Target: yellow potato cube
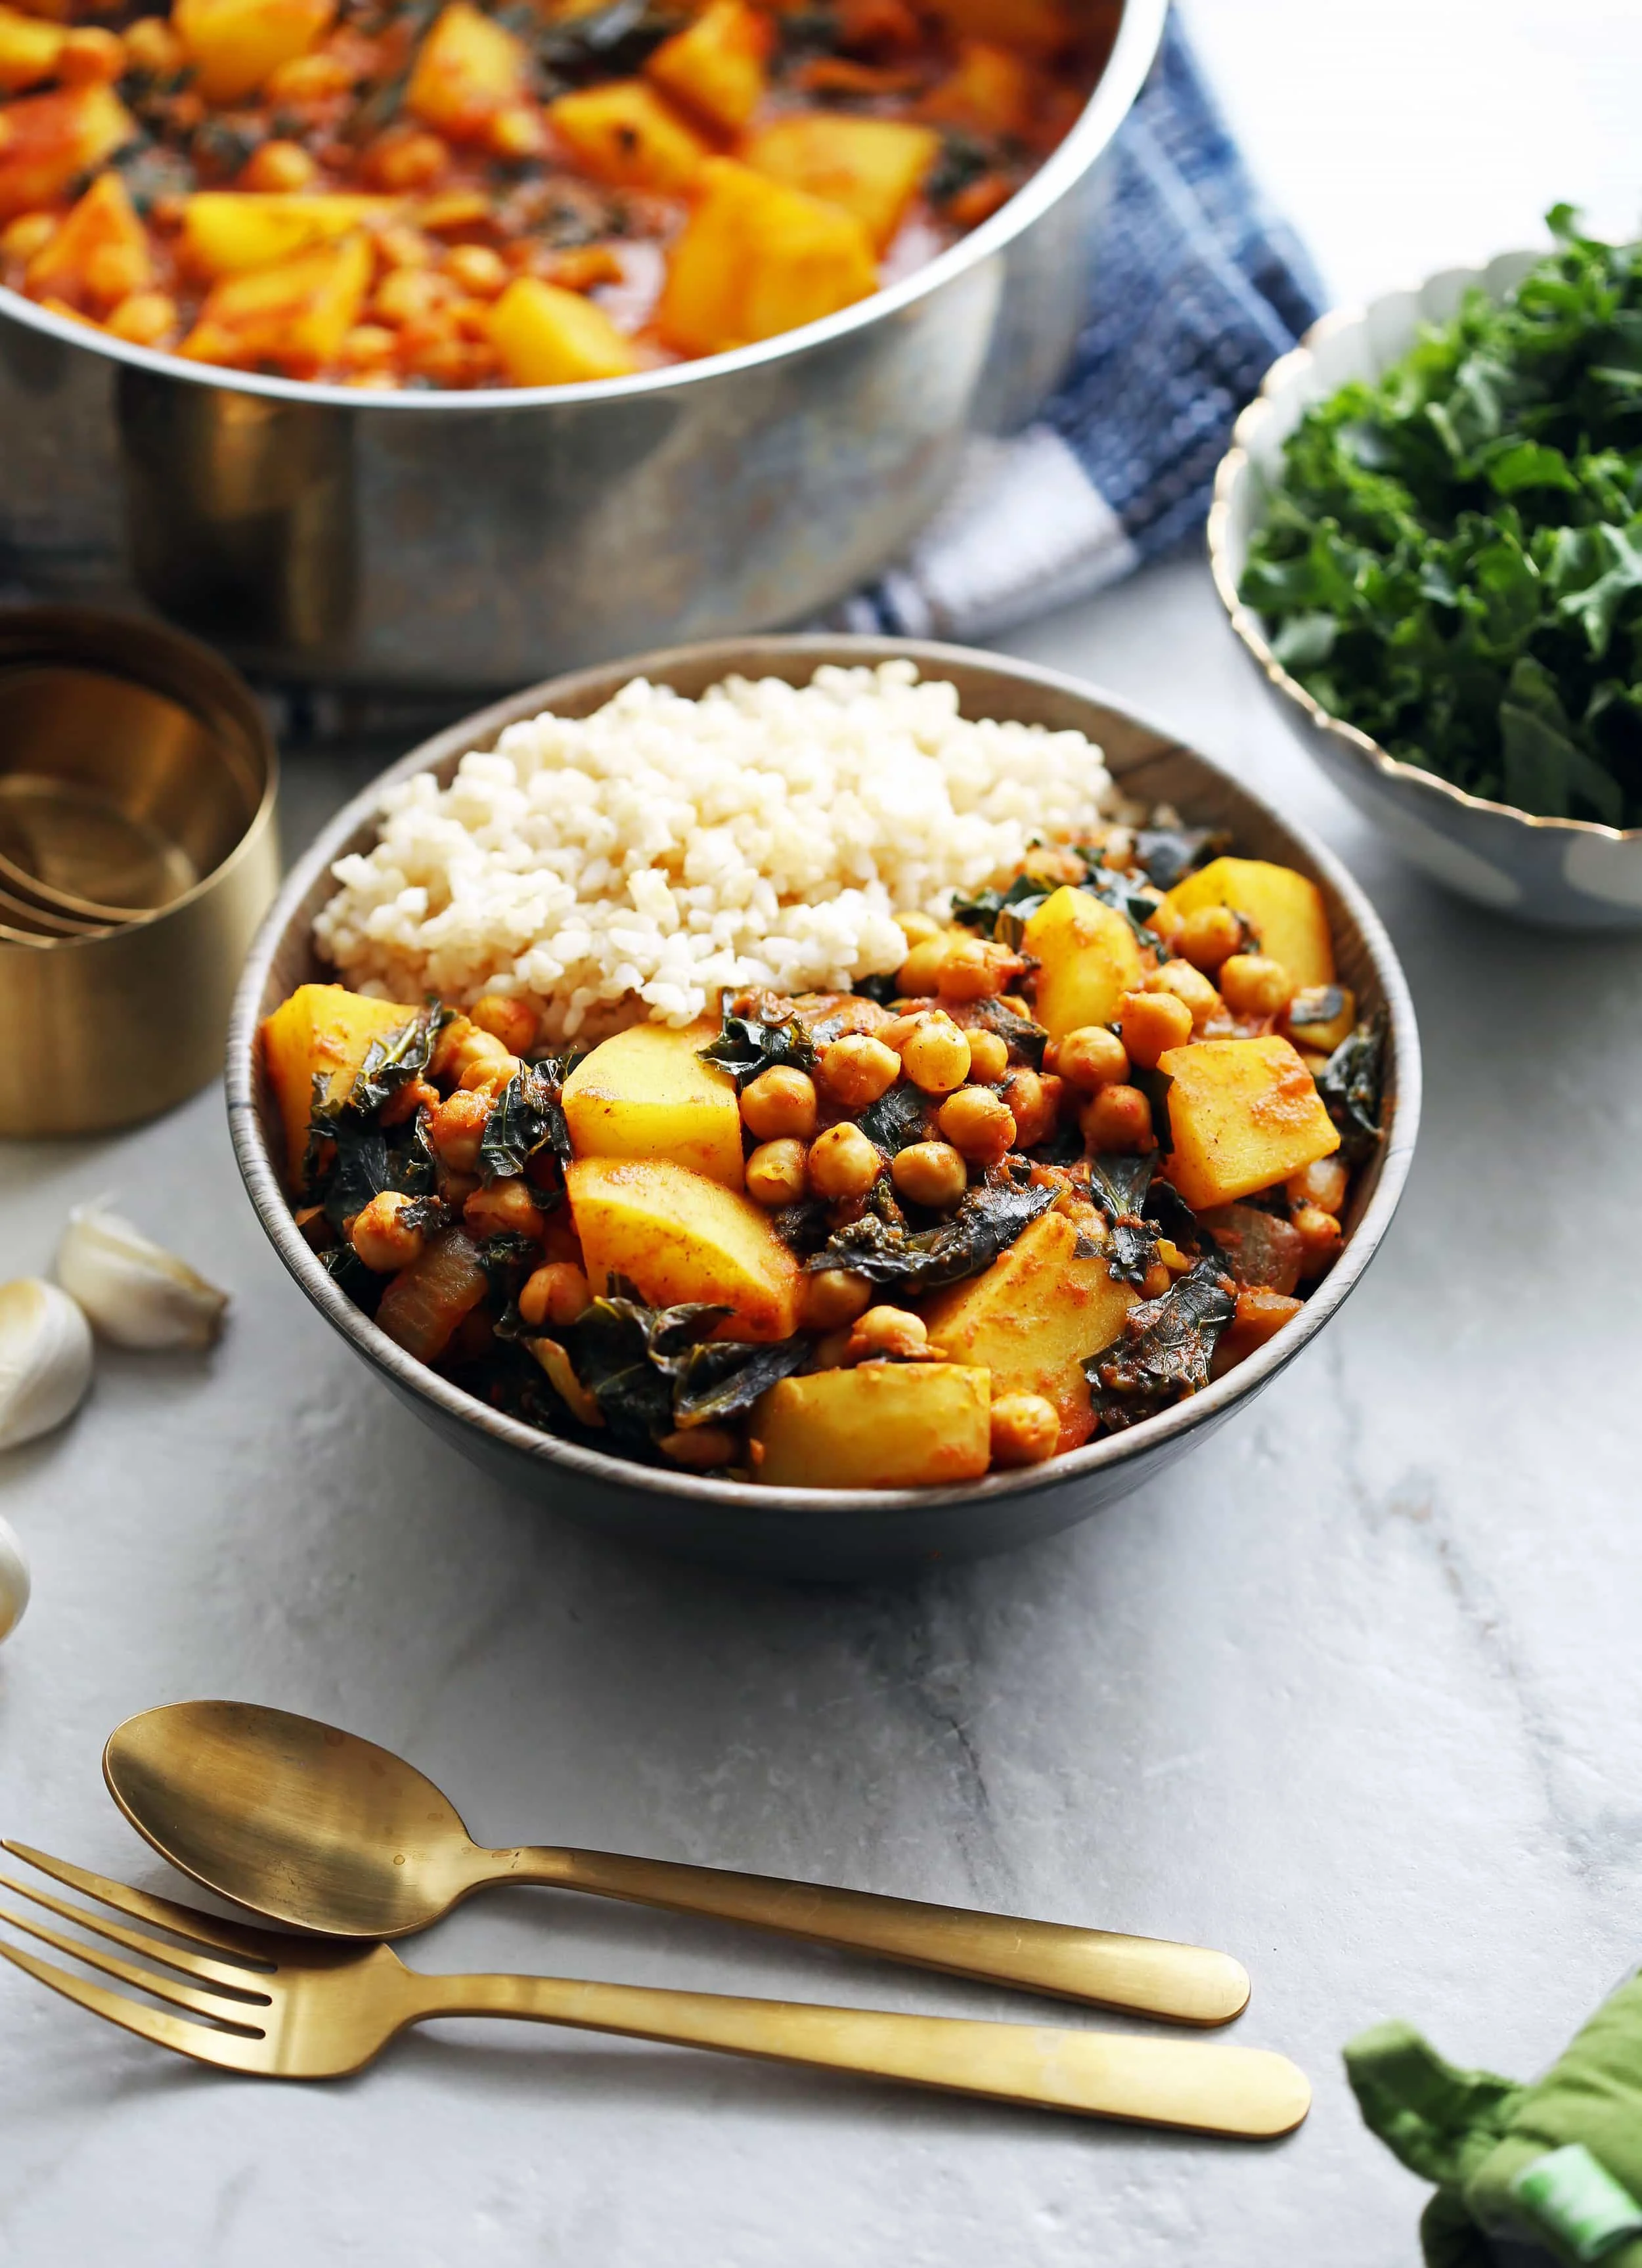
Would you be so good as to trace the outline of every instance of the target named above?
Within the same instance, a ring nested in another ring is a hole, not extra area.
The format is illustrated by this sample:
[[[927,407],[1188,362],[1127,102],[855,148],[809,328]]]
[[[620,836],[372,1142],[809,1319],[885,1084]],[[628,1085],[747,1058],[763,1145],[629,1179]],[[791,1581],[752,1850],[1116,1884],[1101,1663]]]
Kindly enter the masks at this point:
[[[931,1340],[955,1363],[980,1366],[990,1372],[994,1396],[1029,1392],[1047,1399],[1061,1415],[1061,1451],[1082,1445],[1093,1432],[1090,1391],[1082,1360],[1116,1339],[1127,1314],[1141,1296],[1132,1285],[1113,1279],[1104,1253],[1078,1256],[1078,1222],[1063,1212],[1041,1215],[983,1273],[937,1294],[921,1308]]]
[[[726,134],[737,132],[747,123],[763,94],[771,37],[769,18],[740,0],[711,0],[693,23],[656,48],[644,66],[645,73],[663,92]]]
[[[1195,1211],[1226,1204],[1284,1181],[1300,1168],[1339,1149],[1340,1137],[1302,1060],[1288,1041],[1275,1035],[1255,1038],[1207,1041],[1165,1051],[1158,1066],[1172,1081],[1166,1098],[1173,1148],[1160,1168]]]
[[[1037,1020],[1056,1040],[1084,1026],[1109,1024],[1117,1016],[1123,995],[1140,987],[1143,975],[1139,949],[1131,926],[1124,917],[1086,891],[1068,885],[1055,891],[1027,922],[1021,950],[1041,962],[1036,985]]]
[[[531,277],[518,277],[505,289],[489,317],[489,335],[512,383],[526,387],[570,383],[627,375],[642,366],[638,354],[603,309],[583,295]]]
[[[782,1381],[762,1397],[752,1414],[751,1435],[764,1449],[755,1477],[767,1485],[846,1488],[893,1488],[963,1483],[982,1476],[990,1463],[990,1381],[986,1369],[938,1362],[907,1364],[876,1361]]]
[[[617,1274],[634,1282],[645,1301],[659,1306],[704,1301],[733,1309],[717,1336],[753,1342],[789,1338],[798,1328],[799,1275],[797,1260],[772,1227],[769,1216],[750,1199],[696,1172],[668,1161],[589,1158],[577,1160],[566,1169],[566,1188],[590,1282],[600,1291]]]
[[[121,176],[113,171],[99,175],[27,267],[25,286],[33,296],[87,301],[99,310],[151,283],[153,269],[148,238]]]
[[[928,127],[842,113],[820,111],[784,117],[754,136],[743,151],[744,162],[762,173],[855,214],[880,253],[887,247],[940,150],[939,136]]]
[[[397,208],[392,198],[341,194],[304,194],[204,191],[190,195],[183,202],[182,240],[192,263],[212,279],[271,265],[341,238],[359,228],[387,221]]]
[[[681,195],[697,180],[710,145],[649,87],[637,80],[614,82],[566,94],[547,106],[549,123],[587,173],[610,184]]]
[[[232,102],[256,91],[281,65],[307,53],[332,26],[336,0],[176,0],[171,19],[194,67],[195,89],[210,104]]]
[[[278,1104],[285,1137],[287,1179],[298,1191],[317,1075],[326,1078],[326,1100],[340,1102],[350,1093],[372,1041],[402,1030],[419,1012],[415,1007],[360,996],[338,984],[304,984],[263,1020],[259,1033],[263,1061]]]
[[[1329,984],[1335,980],[1335,963],[1326,908],[1318,886],[1298,872],[1270,862],[1221,857],[1182,881],[1167,894],[1167,902],[1181,917],[1212,905],[1226,905],[1245,916],[1260,938],[1260,951],[1281,963],[1300,987]]]
[[[108,85],[99,83],[21,98],[0,110],[0,222],[60,202],[80,176],[94,172],[139,131],[136,123]]]
[[[682,1029],[643,1023],[603,1042],[574,1070],[563,1089],[563,1108],[576,1157],[663,1159],[700,1173],[737,1192],[744,1186],[740,1113],[733,1079],[696,1051],[718,1035],[718,1023],[704,1021]]]
[[[521,40],[464,0],[451,0],[436,19],[419,48],[406,93],[406,106],[412,114],[453,141],[482,139],[493,118],[524,98],[529,85],[529,56]]]
[[[815,320],[866,297],[876,288],[877,270],[870,238],[854,216],[730,160],[712,159],[703,169],[703,194],[672,255],[656,319],[660,335],[679,352],[697,356],[728,350]]]
[[[362,232],[269,267],[225,277],[212,288],[195,327],[177,350],[192,358],[228,366],[253,368],[266,361],[301,377],[333,362],[347,333],[358,320],[372,278],[372,257],[368,239]]]
[[[55,72],[67,33],[62,27],[0,4],[0,92],[13,93],[49,79]]]

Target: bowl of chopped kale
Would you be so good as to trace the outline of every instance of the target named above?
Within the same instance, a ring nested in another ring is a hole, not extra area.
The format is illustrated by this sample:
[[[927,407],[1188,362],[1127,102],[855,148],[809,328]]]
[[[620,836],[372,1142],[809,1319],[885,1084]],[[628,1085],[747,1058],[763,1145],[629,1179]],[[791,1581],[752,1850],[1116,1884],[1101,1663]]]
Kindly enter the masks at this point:
[[[1209,539],[1216,582],[1235,630],[1335,784],[1418,865],[1460,894],[1517,918],[1568,930],[1642,927],[1642,247],[1612,246],[1580,232],[1570,210],[1550,214],[1551,251],[1505,253],[1481,269],[1450,269],[1357,312],[1330,314],[1274,367],[1240,420],[1218,479]]]

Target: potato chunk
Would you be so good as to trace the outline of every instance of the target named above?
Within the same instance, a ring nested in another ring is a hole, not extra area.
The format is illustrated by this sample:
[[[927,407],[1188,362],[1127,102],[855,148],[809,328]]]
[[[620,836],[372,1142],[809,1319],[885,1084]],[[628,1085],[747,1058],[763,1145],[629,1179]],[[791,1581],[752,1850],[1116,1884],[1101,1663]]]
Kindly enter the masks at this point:
[[[287,1180],[298,1191],[316,1075],[326,1077],[326,1099],[338,1102],[350,1092],[372,1041],[402,1030],[419,1012],[415,1007],[364,997],[336,984],[304,984],[262,1021],[260,1035],[264,1061],[279,1106],[285,1138]]]
[[[1038,1020],[1056,1040],[1085,1026],[1108,1024],[1116,1017],[1124,994],[1140,988],[1143,973],[1138,946],[1128,920],[1087,892],[1068,885],[1058,889],[1028,918],[1021,949],[1042,963],[1037,977],[1036,1008]]]
[[[529,55],[521,40],[465,0],[451,0],[435,20],[417,52],[406,93],[406,107],[413,115],[453,141],[482,140],[493,119],[524,99],[529,85]]]
[[[762,1210],[746,1197],[683,1167],[667,1161],[590,1158],[578,1160],[566,1170],[566,1187],[590,1281],[598,1291],[615,1274],[630,1278],[646,1301],[661,1306],[698,1301],[724,1305],[733,1310],[717,1335],[745,1341],[775,1341],[791,1336],[798,1327],[799,1278],[798,1263]]]
[[[1263,953],[1281,963],[1300,988],[1331,984],[1335,978],[1335,964],[1326,908],[1317,886],[1298,872],[1270,862],[1221,857],[1184,880],[1167,894],[1167,902],[1182,917],[1211,905],[1226,905],[1244,915],[1258,934]]]
[[[703,1021],[681,1030],[643,1023],[603,1042],[575,1069],[563,1088],[563,1106],[576,1157],[659,1159],[685,1167],[738,1192],[744,1187],[741,1120],[734,1081],[725,1071],[698,1056],[697,1049],[718,1035],[718,1022]]]
[[[740,0],[711,0],[693,23],[656,48],[644,66],[646,76],[671,97],[725,134],[734,134],[747,123],[763,94],[766,82],[765,67],[772,42],[769,18]]]
[[[25,283],[32,296],[55,298],[102,313],[129,292],[148,287],[154,272],[147,236],[121,175],[111,170],[99,176],[28,266]]]
[[[67,33],[64,28],[0,4],[0,93],[16,93],[54,77]]]
[[[563,95],[548,106],[548,120],[586,173],[610,184],[679,195],[690,188],[699,176],[710,145],[650,88],[637,80],[615,81]]]
[[[770,1486],[895,1488],[968,1482],[983,1476],[990,1461],[990,1382],[986,1369],[945,1363],[900,1364],[873,1360],[850,1370],[836,1369],[783,1381],[762,1397],[752,1414],[751,1434],[764,1447],[756,1478]]]
[[[816,111],[782,118],[753,137],[743,152],[745,162],[759,172],[851,212],[862,222],[879,253],[887,247],[940,150],[939,136],[928,127],[836,112]]]
[[[232,102],[257,90],[281,65],[307,53],[329,29],[335,13],[335,0],[176,0],[171,20],[193,66],[196,90],[210,104]]]
[[[8,105],[0,114],[0,225],[20,214],[60,203],[80,176],[92,173],[139,132],[136,123],[108,85],[99,84],[28,96]]]
[[[1051,1211],[1040,1217],[982,1274],[936,1295],[922,1308],[930,1339],[957,1363],[978,1365],[990,1371],[996,1396],[1028,1393],[1046,1398],[1061,1416],[1060,1451],[1087,1441],[1093,1429],[1089,1388],[1082,1361],[1118,1337],[1125,1315],[1141,1296],[1130,1285],[1113,1280],[1104,1253],[1078,1256],[1078,1223],[1065,1213]]]
[[[733,349],[817,320],[868,296],[877,286],[877,269],[870,237],[854,216],[731,160],[711,159],[703,166],[702,197],[673,253],[655,320],[666,342],[685,355],[705,355]]]
[[[388,218],[396,208],[394,199],[343,194],[297,194],[206,191],[191,194],[182,201],[182,239],[193,264],[213,279],[276,263],[344,237],[355,230]]]
[[[489,319],[489,334],[511,379],[519,386],[564,384],[628,375],[642,365],[632,344],[600,307],[580,294],[530,276],[516,277],[495,304]]]
[[[269,362],[298,376],[312,373],[334,359],[346,334],[358,319],[372,275],[372,256],[366,235],[360,232],[342,240],[262,269],[225,277],[213,287],[194,328],[178,349],[182,355],[208,363],[248,369]]]
[[[1167,1112],[1174,1145],[1161,1169],[1193,1209],[1201,1211],[1268,1187],[1338,1148],[1341,1139],[1305,1066],[1291,1042],[1275,1035],[1255,1038],[1209,1041],[1167,1050],[1158,1066],[1173,1082],[1167,1092]]]

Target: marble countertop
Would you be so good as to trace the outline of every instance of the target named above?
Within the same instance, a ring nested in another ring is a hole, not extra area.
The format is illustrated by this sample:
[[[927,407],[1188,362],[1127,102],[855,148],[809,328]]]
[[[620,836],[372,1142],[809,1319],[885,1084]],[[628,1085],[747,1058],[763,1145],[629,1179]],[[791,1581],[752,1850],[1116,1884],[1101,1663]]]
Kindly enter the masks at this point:
[[[625,1555],[502,1492],[432,1440],[338,1345],[277,1266],[239,1190],[217,1093],[116,1141],[0,1150],[4,1273],[42,1267],[70,1203],[105,1189],[236,1295],[231,1330],[210,1359],[110,1358],[74,1425],[6,1461],[0,1500],[33,1562],[34,1604],[0,1659],[0,1820],[8,1832],[153,1888],[164,1873],[102,1794],[99,1745],[125,1713],[194,1694],[254,1697],[340,1721],[409,1754],[449,1790],[482,1841],[559,1838],[1211,1942],[1247,1960],[1255,1993],[1235,2036],[1292,2054],[1316,2083],[1314,2116],[1292,2140],[1258,2150],[1085,2124],[596,2038],[462,2021],[414,2035],[357,2080],[311,2089],[220,2080],[112,2033],[8,1972],[0,1985],[0,2263],[512,2268],[519,2260],[640,2268],[1156,2268],[1411,2262],[1420,2191],[1363,2133],[1339,2070],[1341,2041],[1381,2015],[1408,2014],[1458,2060],[1532,2073],[1637,1956],[1642,1873],[1642,1535],[1635,1518],[1642,1119],[1642,943],[1541,938],[1454,902],[1398,863],[1308,769],[1226,633],[1195,555],[1003,643],[1128,694],[1291,805],[1344,855],[1386,918],[1412,983],[1426,1046],[1426,1121],[1406,1201],[1373,1271],[1337,1322],[1248,1413],[1181,1467],[1078,1532],[1022,1554],[868,1592],[791,1589]],[[1616,90],[1638,84],[1642,26],[1616,0],[1566,0],[1533,92],[1534,136],[1513,136],[1551,20],[1530,0],[1500,0],[1494,42],[1464,104],[1406,86],[1387,57],[1417,50],[1457,70],[1476,17],[1461,0],[1388,0],[1375,53],[1345,78],[1336,12],[1267,0],[1199,0],[1193,18],[1242,131],[1347,293],[1521,236],[1552,196],[1632,197],[1634,147]],[[1026,2014],[1005,1996],[689,1923],[521,1891],[476,1903],[413,1948],[425,1967],[512,1967],[957,2013]],[[364,759],[295,763],[286,811],[293,844],[370,769]],[[1386,148],[1424,168],[1421,193],[1365,206]],[[1352,116],[1323,134],[1315,88],[1350,85]]]

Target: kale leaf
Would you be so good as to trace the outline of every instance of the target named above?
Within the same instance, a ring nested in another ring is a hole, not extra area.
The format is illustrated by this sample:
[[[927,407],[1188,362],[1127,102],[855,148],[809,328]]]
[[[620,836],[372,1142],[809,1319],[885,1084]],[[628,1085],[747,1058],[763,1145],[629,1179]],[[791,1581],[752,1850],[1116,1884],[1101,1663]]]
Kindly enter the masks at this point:
[[[549,1145],[562,1165],[571,1162],[572,1149],[562,1105],[563,1064],[551,1058],[534,1064],[527,1063],[513,1076],[490,1113],[479,1148],[479,1168],[485,1182],[520,1174],[532,1156]]]
[[[1019,951],[1027,920],[1050,895],[1053,887],[1025,872],[1015,877],[1005,892],[987,887],[967,898],[954,898],[950,915],[954,922],[975,929],[1006,945],[1012,951]]]
[[[902,1078],[876,1101],[858,1112],[855,1123],[882,1152],[893,1157],[902,1149],[929,1138],[931,1113],[931,1100],[909,1079]]]
[[[1101,1155],[1090,1160],[1091,1192],[1109,1222],[1110,1237],[1107,1253],[1108,1272],[1113,1279],[1140,1286],[1158,1257],[1159,1231],[1156,1225],[1145,1219],[1142,1211],[1154,1171],[1155,1154],[1142,1156]]]
[[[1371,1155],[1381,1141],[1385,1031],[1383,1020],[1364,1021],[1336,1049],[1315,1076],[1315,1086],[1341,1137],[1339,1157],[1350,1167]]]
[[[732,1073],[739,1091],[769,1068],[789,1066],[811,1072],[816,1063],[816,1045],[810,1030],[797,1015],[772,1023],[733,1014],[725,994],[721,1009],[721,1030],[718,1035],[698,1050],[699,1056]]]
[[[810,1341],[801,1336],[765,1345],[713,1340],[711,1336],[730,1309],[696,1302],[659,1309],[643,1303],[631,1283],[615,1277],[607,1295],[597,1299],[558,1336],[578,1381],[593,1398],[609,1430],[624,1444],[644,1449],[679,1429],[740,1416],[771,1384],[798,1370],[809,1357]]]
[[[1235,1295],[1215,1258],[1204,1258],[1181,1278],[1160,1298],[1132,1307],[1117,1340],[1085,1361],[1095,1414],[1107,1431],[1123,1431],[1208,1385],[1215,1344],[1235,1313]]]
[[[1049,1035],[1046,1029],[1035,1022],[1023,1018],[996,996],[968,1004],[962,1012],[961,1020],[966,1028],[977,1025],[993,1032],[1005,1041],[1012,1062],[1041,1071]]]
[[[1134,855],[1151,883],[1160,890],[1168,891],[1202,864],[1227,847],[1232,838],[1224,831],[1181,826],[1139,830],[1135,836]]]
[[[806,1263],[807,1270],[843,1269],[859,1273],[875,1285],[897,1285],[915,1297],[980,1273],[1055,1201],[1054,1187],[1020,1186],[1002,1180],[978,1184],[966,1194],[950,1219],[917,1233],[885,1222],[877,1213],[870,1213],[835,1233],[822,1249]]]

